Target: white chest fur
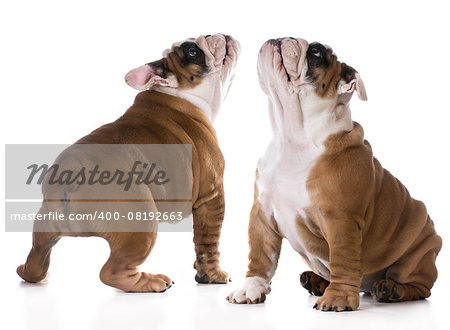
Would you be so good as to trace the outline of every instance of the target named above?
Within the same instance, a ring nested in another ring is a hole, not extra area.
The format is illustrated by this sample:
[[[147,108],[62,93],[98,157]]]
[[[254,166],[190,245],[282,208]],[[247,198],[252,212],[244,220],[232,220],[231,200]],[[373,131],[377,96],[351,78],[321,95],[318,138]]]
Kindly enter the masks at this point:
[[[298,253],[305,254],[304,246],[300,238],[296,225],[296,218],[298,215],[305,217],[305,210],[311,203],[306,186],[307,179],[311,170],[322,153],[324,149],[323,145],[316,146],[312,144],[300,145],[285,143],[281,143],[274,140],[269,146],[265,154],[260,160],[258,164],[258,178],[257,183],[259,195],[259,200],[268,218],[273,215],[283,235]]]
[[[323,100],[318,97],[311,88],[306,86],[300,96],[296,94],[285,94],[277,95],[274,91],[274,96],[269,98],[269,109],[272,126],[274,133],[272,141],[269,145],[264,156],[260,160],[258,164],[258,179],[256,183],[259,193],[258,198],[268,219],[273,215],[282,234],[289,242],[293,248],[307,260],[312,269],[326,278],[329,273],[327,262],[309,254],[297,228],[297,219],[299,215],[307,221],[305,211],[312,204],[307,188],[307,181],[311,171],[325,150],[324,142],[329,135],[342,131],[350,131],[353,127],[349,106],[345,106],[337,117],[335,110],[336,100],[330,99]]]

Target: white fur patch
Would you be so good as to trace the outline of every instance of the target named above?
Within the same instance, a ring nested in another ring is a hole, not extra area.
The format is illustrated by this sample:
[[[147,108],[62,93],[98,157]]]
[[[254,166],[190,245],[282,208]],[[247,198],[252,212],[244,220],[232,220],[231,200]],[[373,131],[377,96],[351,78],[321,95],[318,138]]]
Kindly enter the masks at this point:
[[[157,91],[178,97],[188,101],[201,110],[209,118],[212,123],[213,120],[213,113],[211,104],[217,102],[216,106],[217,112],[219,108],[222,100],[220,98],[215,100],[212,97],[211,89],[214,89],[215,85],[210,85],[209,79],[205,78],[200,85],[195,88],[191,90],[182,90],[173,88],[158,86],[151,89]]]
[[[232,303],[244,303],[248,300],[254,303],[257,299],[261,299],[263,295],[269,294],[271,290],[269,281],[261,277],[255,276],[257,277],[249,277],[245,279],[244,283],[241,288],[232,292],[228,295],[227,300]]]
[[[273,215],[284,237],[288,239],[291,245],[300,253],[304,253],[303,245],[298,235],[295,220],[298,215],[306,217],[304,209],[310,206],[310,200],[308,192],[306,188],[306,183],[311,169],[324,150],[323,146],[308,145],[300,146],[293,144],[287,144],[274,140],[269,146],[265,154],[258,164],[258,177],[257,184],[259,192],[259,199],[268,218]]]
[[[352,124],[349,108],[338,121],[328,109],[335,105],[328,101],[323,101],[316,96],[313,91],[307,92],[304,88],[301,102],[297,97],[297,105],[293,95],[283,95],[272,100],[271,111],[272,126],[274,130],[273,138],[267,149],[265,154],[258,163],[258,178],[257,183],[259,194],[259,198],[268,219],[273,215],[281,231],[295,249],[302,255],[306,253],[297,231],[295,219],[299,215],[306,218],[305,210],[311,203],[306,184],[311,170],[314,166],[324,150],[323,142],[329,135],[342,130],[352,130]]]
[[[201,36],[196,39],[188,39],[184,41],[173,44],[172,50],[176,47],[187,41],[194,42],[203,50],[207,59],[209,70],[202,78],[201,83],[192,89],[184,89],[172,88],[165,86],[156,86],[151,89],[178,97],[186,100],[202,110],[212,123],[217,114],[222,103],[226,96],[234,75],[233,70],[238,58],[240,48],[239,44],[236,40],[232,39],[227,42],[224,35],[218,34],[207,37]],[[170,50],[166,50],[163,54],[166,57]]]
[[[269,109],[273,132],[273,138],[267,149],[265,154],[258,163],[258,177],[257,184],[259,195],[258,197],[268,220],[273,215],[283,235],[297,252],[310,261],[311,266],[317,265],[323,274],[328,264],[307,253],[298,231],[296,220],[299,215],[307,221],[305,210],[312,204],[306,185],[310,172],[324,151],[323,143],[329,135],[345,130],[350,131],[353,127],[349,105],[344,106],[338,117],[335,112],[337,100],[325,100],[318,97],[315,93],[313,85],[308,83],[304,75],[307,69],[305,63],[301,61],[302,56],[292,51],[287,51],[283,54],[284,60],[296,61],[299,65],[296,72],[300,72],[298,88],[298,92],[291,91],[285,80],[281,78],[286,74],[278,67],[283,64],[277,58],[277,48],[270,44],[266,44],[263,48],[259,58],[258,67],[259,78],[263,89],[269,97]],[[305,53],[307,47],[302,46],[301,50]],[[295,67],[295,63],[290,63],[291,67]]]

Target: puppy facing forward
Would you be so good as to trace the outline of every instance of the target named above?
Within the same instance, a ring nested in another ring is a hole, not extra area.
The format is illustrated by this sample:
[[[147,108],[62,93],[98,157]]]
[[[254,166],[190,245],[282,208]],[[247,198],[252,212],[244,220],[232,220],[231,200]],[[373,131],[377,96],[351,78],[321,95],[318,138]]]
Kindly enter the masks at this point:
[[[120,118],[95,130],[61,153],[55,162],[61,171],[69,169],[77,171],[97,164],[102,168],[117,164],[132,167],[131,159],[137,155],[144,161],[151,165],[153,154],[144,154],[138,146],[160,144],[192,145],[192,163],[187,164],[180,175],[189,179],[188,193],[193,192],[188,214],[192,214],[196,260],[193,266],[197,269],[196,281],[202,283],[228,283],[228,274],[220,269],[218,248],[220,232],[224,214],[224,196],[223,181],[224,161],[212,123],[231,83],[240,48],[239,43],[229,35],[215,34],[173,44],[172,48],[164,52],[162,59],[144,65],[126,74],[126,83],[142,92],[137,95],[134,103]],[[33,244],[26,263],[18,267],[17,272],[27,282],[38,282],[46,279],[51,249],[62,236],[98,236],[107,240],[111,249],[110,257],[101,270],[100,277],[103,283],[125,291],[136,292],[161,292],[170,287],[173,281],[166,275],[140,272],[137,267],[144,262],[155,244],[157,234],[154,226],[147,231],[125,232],[115,231],[105,222],[95,221],[81,232],[74,231],[71,224],[47,224],[45,228],[37,220],[34,224]],[[123,202],[117,200],[114,185],[93,188],[87,185],[50,185],[48,172],[42,186],[44,198],[39,214],[48,214],[52,212],[78,214],[94,214],[99,203],[79,203],[100,190],[95,200],[114,195],[117,201],[111,210],[120,212],[120,216],[127,215],[128,210]],[[156,191],[149,184],[133,187],[133,199],[137,200],[143,211],[147,213],[160,211],[155,203],[155,193],[167,197],[163,187]],[[106,152],[101,148],[94,154],[87,153],[79,146],[86,145],[122,144],[131,145],[123,154],[114,154]]]
[[[283,38],[267,41],[261,48],[258,60],[258,72],[260,85],[268,97],[273,137],[264,155],[258,162],[255,184],[254,201],[249,224],[249,267],[243,287],[231,293],[227,298],[232,303],[262,303],[270,291],[270,284],[276,270],[282,241],[285,237],[294,249],[300,254],[312,270],[304,272],[300,278],[302,286],[314,295],[321,296],[313,307],[325,311],[356,310],[359,305],[359,291],[371,293],[374,299],[381,302],[396,302],[427,298],[437,277],[435,261],[442,243],[423,203],[412,198],[405,187],[374,158],[370,145],[365,139],[361,125],[352,121],[349,106],[350,99],[355,91],[361,100],[367,100],[365,88],[359,74],[351,67],[339,61],[331,49],[319,43],[308,44],[304,39]]]

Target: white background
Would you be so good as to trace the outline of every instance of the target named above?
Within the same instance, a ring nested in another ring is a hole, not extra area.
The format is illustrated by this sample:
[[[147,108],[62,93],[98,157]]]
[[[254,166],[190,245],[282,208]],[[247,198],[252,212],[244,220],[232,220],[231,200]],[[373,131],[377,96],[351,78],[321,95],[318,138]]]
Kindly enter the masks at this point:
[[[98,272],[109,254],[107,243],[99,238],[67,238],[60,241],[53,250],[49,283],[34,285],[23,283],[15,273],[16,267],[25,260],[31,246],[31,233],[0,233],[0,298],[2,302],[0,325],[1,329],[236,329],[254,327],[265,329],[315,329],[363,326],[367,328],[424,329],[444,328],[448,325],[449,253],[446,243],[450,237],[448,206],[449,168],[449,70],[448,9],[444,1],[235,1],[40,1],[2,1],[0,7],[1,52],[0,68],[1,140],[3,149],[5,143],[72,143],[101,125],[116,120],[132,103],[136,92],[125,84],[123,78],[129,69],[160,58],[162,51],[174,42],[199,35],[221,32],[233,35],[241,42],[242,52],[231,91],[215,122],[220,144],[226,160],[226,213],[221,242],[221,265],[233,278],[232,284],[204,286],[195,284],[193,268],[194,254],[191,233],[162,233],[142,270],[167,274],[177,283],[164,294],[127,294],[103,285],[98,278]],[[283,36],[300,37],[332,46],[340,60],[356,68],[365,82],[370,101],[363,103],[355,98],[352,103],[353,118],[362,124],[377,158],[406,185],[415,198],[425,201],[438,232],[444,238],[444,247],[438,258],[439,278],[428,301],[385,305],[373,302],[364,296],[359,310],[352,313],[325,313],[312,310],[315,299],[299,286],[299,274],[308,268],[288,244],[284,243],[279,268],[266,303],[255,306],[230,305],[224,297],[243,280],[247,262],[247,223],[252,201],[255,165],[271,136],[265,95],[260,90],[256,76],[256,60],[259,48],[266,39]]]

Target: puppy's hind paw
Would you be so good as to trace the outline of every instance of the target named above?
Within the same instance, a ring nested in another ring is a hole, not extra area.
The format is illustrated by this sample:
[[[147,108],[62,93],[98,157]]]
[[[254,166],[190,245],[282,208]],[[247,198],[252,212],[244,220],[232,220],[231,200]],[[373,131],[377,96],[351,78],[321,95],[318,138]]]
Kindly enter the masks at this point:
[[[197,283],[204,284],[226,284],[230,281],[231,283],[231,279],[229,277],[228,273],[219,269],[214,271],[210,271],[209,274],[205,274],[201,276],[200,277],[197,273],[195,276],[195,280]]]
[[[318,296],[322,296],[324,293],[330,282],[326,280],[321,277],[310,271],[304,271],[300,276],[300,282],[302,286],[303,287],[312,295]]]
[[[391,303],[394,302],[401,302],[401,294],[400,296],[401,287],[397,285],[394,281],[390,280],[379,280],[373,284],[371,292],[373,299],[379,302]]]

